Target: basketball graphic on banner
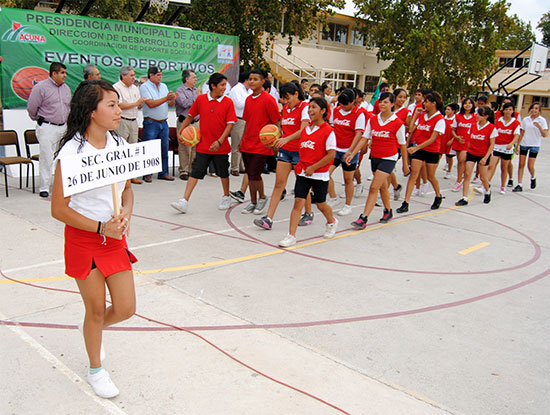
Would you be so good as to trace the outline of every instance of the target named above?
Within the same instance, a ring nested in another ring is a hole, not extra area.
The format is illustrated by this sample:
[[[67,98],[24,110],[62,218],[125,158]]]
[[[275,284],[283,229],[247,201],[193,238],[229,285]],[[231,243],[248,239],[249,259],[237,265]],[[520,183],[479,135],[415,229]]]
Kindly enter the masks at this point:
[[[20,98],[24,100],[28,100],[32,87],[37,83],[49,77],[49,72],[43,68],[37,67],[26,67],[17,71],[12,78],[11,83],[12,89]]]

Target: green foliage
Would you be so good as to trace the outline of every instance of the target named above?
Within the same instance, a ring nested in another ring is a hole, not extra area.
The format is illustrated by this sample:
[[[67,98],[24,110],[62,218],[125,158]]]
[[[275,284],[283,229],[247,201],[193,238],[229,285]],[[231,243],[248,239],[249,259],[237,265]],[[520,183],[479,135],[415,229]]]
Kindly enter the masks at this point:
[[[522,50],[530,46],[535,40],[535,36],[530,23],[524,23],[516,14],[512,18],[512,23],[510,29],[509,35],[501,38],[497,48],[499,49],[512,50]]]
[[[430,0],[354,0],[359,11],[356,16],[363,18],[362,29],[370,45],[378,46],[377,58],[393,61],[384,72],[385,78],[395,85],[406,85],[411,90],[421,87],[431,87],[441,93],[445,99],[455,98],[460,94],[468,94],[476,90],[486,76],[490,74],[496,65],[495,52],[512,31],[516,23],[522,30],[526,27],[517,17],[511,18],[506,15],[508,6],[505,0],[456,0],[452,1]]]
[[[541,19],[539,20],[537,28],[539,28],[542,32],[543,36],[542,43],[547,46],[550,47],[550,11],[542,15]]]

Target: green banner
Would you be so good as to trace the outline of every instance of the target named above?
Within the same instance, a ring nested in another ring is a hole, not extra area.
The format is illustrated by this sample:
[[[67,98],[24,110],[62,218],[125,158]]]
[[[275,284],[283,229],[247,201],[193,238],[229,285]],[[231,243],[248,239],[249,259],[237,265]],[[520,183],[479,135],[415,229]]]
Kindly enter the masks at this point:
[[[151,66],[159,66],[163,72],[163,82],[174,92],[181,84],[181,72],[185,69],[195,70],[198,79],[197,87],[201,87],[213,72],[223,72],[233,86],[237,82],[239,67],[239,48],[238,37],[198,31],[174,27],[86,17],[75,15],[39,12],[1,7],[0,12],[0,32],[1,80],[2,102],[4,108],[24,108],[33,85],[49,76],[49,65],[54,62],[61,62],[67,66],[67,83],[73,92],[83,78],[83,67],[91,62],[99,68],[102,79],[114,83],[119,80],[119,71],[122,66],[131,66],[135,68],[137,80],[147,75],[147,69]]]

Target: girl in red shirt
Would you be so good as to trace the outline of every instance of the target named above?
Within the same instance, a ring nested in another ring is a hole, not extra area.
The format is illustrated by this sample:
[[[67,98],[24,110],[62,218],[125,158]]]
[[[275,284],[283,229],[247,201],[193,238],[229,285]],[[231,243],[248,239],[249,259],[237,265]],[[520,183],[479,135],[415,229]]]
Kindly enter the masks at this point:
[[[484,198],[483,203],[489,203],[491,199],[490,187],[488,177],[488,168],[498,132],[492,122],[494,122],[494,114],[490,107],[484,106],[477,109],[477,121],[472,127],[470,134],[470,140],[466,160],[463,189],[463,197],[454,204],[458,206],[463,206],[468,204],[468,194],[471,176],[475,165],[478,164],[478,168],[481,180],[484,190]]]
[[[327,220],[324,238],[331,238],[335,235],[338,221],[334,218],[332,208],[325,202],[328,189],[328,183],[330,176],[329,171],[336,153],[336,139],[332,128],[328,123],[326,117],[328,110],[328,104],[324,98],[312,98],[309,104],[308,112],[311,122],[306,128],[302,130],[299,151],[300,161],[294,169],[297,175],[295,187],[295,202],[290,217],[289,232],[287,236],[279,242],[279,246],[288,247],[296,243],[296,232],[302,211],[309,193],[313,190],[312,202],[316,203],[318,208]]]
[[[465,98],[462,104],[459,114],[456,114],[452,132],[453,138],[452,149],[457,153],[457,181],[451,190],[457,192],[463,185],[463,178],[470,135],[470,131],[473,125],[476,121],[475,108],[474,101],[470,98]]]
[[[452,126],[455,121],[455,117],[456,113],[459,109],[459,105],[455,103],[451,103],[446,106],[445,111],[445,134],[441,138],[441,155],[446,154],[446,173],[444,177],[445,179],[449,179],[451,176],[452,167],[453,163],[453,159],[456,153],[451,147],[454,140],[452,133]]]

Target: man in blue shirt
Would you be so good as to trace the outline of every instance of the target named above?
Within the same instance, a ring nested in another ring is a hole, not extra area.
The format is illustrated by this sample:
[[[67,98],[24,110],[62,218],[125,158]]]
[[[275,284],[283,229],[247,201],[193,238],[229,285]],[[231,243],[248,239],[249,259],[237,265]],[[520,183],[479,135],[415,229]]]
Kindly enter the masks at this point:
[[[168,106],[174,106],[177,94],[168,90],[166,84],[162,83],[162,71],[157,67],[153,66],[148,69],[148,80],[141,85],[140,90],[141,95],[144,99],[143,114],[143,141],[157,139],[161,140],[162,171],[158,175],[158,180],[164,180],[173,181],[174,177],[168,175],[168,158],[169,136],[169,129],[167,121],[168,115]],[[143,178],[145,182],[151,183],[153,177],[149,175]]]

